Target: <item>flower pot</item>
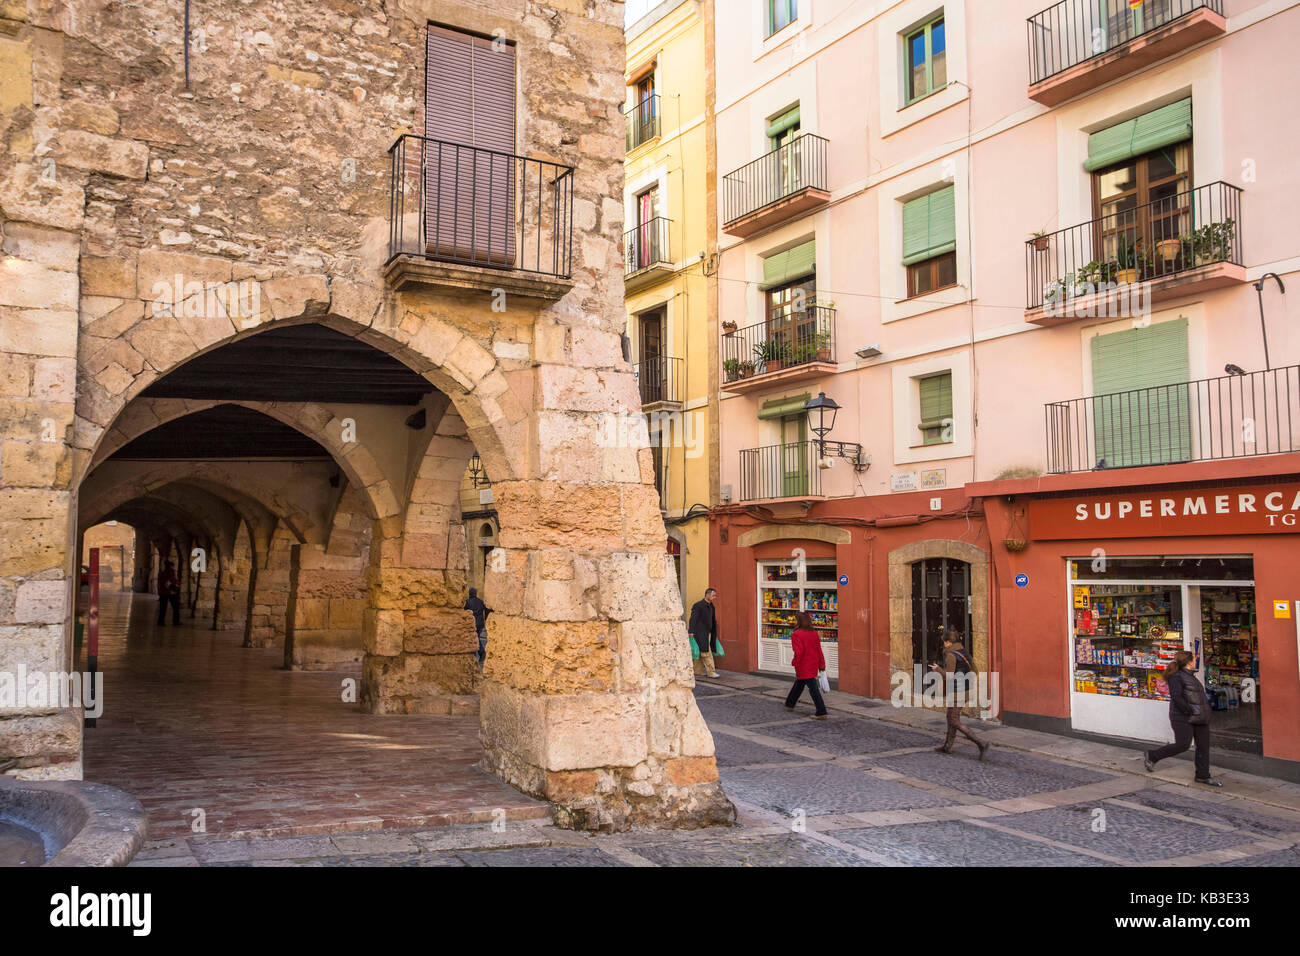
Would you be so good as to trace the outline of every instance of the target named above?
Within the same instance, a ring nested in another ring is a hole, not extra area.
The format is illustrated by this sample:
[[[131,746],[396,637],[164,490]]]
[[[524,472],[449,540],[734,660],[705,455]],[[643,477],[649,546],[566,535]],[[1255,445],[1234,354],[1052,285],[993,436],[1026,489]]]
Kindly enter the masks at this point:
[[[817,361],[828,362],[830,361],[830,352],[829,348],[817,350]]]
[[[1138,281],[1138,277],[1139,273],[1137,269],[1121,269],[1116,271],[1114,281],[1118,284],[1129,284]]]
[[[1049,247],[1049,237],[1045,236],[1040,237],[1034,237],[1033,242],[1035,250],[1039,252],[1047,251]]]
[[[734,323],[724,322],[722,325],[722,330],[725,334],[730,335],[737,331],[738,326]]]
[[[1023,551],[1028,542],[1024,539],[1012,538],[1004,539],[1004,547],[1011,552],[1018,552]]]
[[[1167,262],[1172,261],[1180,254],[1182,247],[1182,242],[1178,239],[1165,239],[1157,242],[1157,252],[1160,257]]]

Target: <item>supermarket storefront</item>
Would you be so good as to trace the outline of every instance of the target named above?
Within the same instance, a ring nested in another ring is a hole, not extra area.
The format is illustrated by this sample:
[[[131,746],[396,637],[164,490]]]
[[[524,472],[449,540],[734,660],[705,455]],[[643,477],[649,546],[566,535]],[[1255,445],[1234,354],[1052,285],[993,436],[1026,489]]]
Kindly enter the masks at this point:
[[[1289,777],[1300,770],[1300,596],[1300,474],[1161,484],[1189,471],[1150,468],[970,486],[982,496],[997,568],[1004,716],[1011,723],[1139,741],[1170,740],[1167,689],[1158,675],[1177,649],[1190,650],[1212,701],[1211,725],[1216,749],[1258,755]]]

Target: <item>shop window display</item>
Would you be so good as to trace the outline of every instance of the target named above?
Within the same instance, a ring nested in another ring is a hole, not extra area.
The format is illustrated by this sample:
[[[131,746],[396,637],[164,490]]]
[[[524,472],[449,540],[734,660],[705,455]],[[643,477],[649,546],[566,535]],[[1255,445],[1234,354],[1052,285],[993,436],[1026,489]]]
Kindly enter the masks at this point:
[[[838,601],[837,570],[833,562],[806,561],[783,563],[763,562],[759,564],[759,669],[793,673],[790,637],[795,625],[795,613],[802,609],[811,615],[826,657],[828,674],[833,678],[838,676]]]

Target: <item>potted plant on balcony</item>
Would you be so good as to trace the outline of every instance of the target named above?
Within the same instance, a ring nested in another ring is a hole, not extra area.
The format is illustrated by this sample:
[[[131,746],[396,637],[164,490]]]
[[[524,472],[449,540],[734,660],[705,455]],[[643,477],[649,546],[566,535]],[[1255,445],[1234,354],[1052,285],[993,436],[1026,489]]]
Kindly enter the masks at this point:
[[[1182,237],[1189,248],[1195,265],[1199,266],[1230,259],[1235,222],[1230,218],[1218,223],[1210,223],[1198,228],[1189,236]]]
[[[817,361],[831,361],[830,348],[830,343],[831,337],[830,333],[825,331],[816,333],[813,343]]]
[[[775,339],[769,339],[754,345],[753,352],[755,357],[754,366],[754,374],[759,375],[778,370],[784,366],[787,356],[787,351],[783,343]]]
[[[1184,242],[1183,238],[1168,238],[1157,241],[1156,246],[1158,256],[1166,265],[1166,270],[1182,253]]]
[[[721,324],[721,326],[723,333],[729,335],[737,331],[738,327],[736,322],[732,320],[724,320]]]
[[[1127,284],[1136,282],[1150,269],[1150,261],[1143,249],[1143,239],[1139,238],[1130,245],[1127,236],[1121,234],[1117,258],[1113,263],[1115,267],[1113,280],[1119,284]]]
[[[733,382],[737,380],[741,377],[740,370],[740,363],[738,359],[731,358],[725,360],[722,364],[726,382]]]
[[[1036,231],[1031,234],[1031,239],[1033,243],[1035,251],[1040,252],[1044,252],[1048,250],[1049,246],[1049,234],[1043,231]]]

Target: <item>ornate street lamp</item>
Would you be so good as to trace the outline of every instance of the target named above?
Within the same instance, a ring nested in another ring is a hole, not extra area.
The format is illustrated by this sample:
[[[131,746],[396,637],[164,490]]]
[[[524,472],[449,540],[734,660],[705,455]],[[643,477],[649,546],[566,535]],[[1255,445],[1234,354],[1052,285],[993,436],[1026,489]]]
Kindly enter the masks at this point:
[[[837,412],[840,407],[833,399],[827,398],[823,392],[819,392],[817,397],[809,400],[805,405],[805,410],[808,417],[809,430],[818,437],[818,459],[825,458],[825,436],[833,429]]]
[[[479,454],[476,451],[471,457],[469,464],[469,469],[473,488],[487,487],[490,483],[485,474]]]

